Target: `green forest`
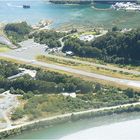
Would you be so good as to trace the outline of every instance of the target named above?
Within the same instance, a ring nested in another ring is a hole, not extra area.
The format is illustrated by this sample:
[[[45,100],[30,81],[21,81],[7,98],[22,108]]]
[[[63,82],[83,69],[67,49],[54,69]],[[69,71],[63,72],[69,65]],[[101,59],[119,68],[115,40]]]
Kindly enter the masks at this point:
[[[51,30],[49,31],[44,31],[36,32],[31,35],[30,36],[31,39],[33,37],[35,42],[42,44],[44,44],[48,45],[49,48],[61,47],[61,42],[58,40],[67,34],[59,32],[58,32]]]
[[[97,38],[94,39],[96,40],[89,42],[84,42],[76,38],[67,38],[62,52],[71,51],[76,55],[82,57],[97,58],[105,61],[110,63],[125,64],[135,64],[139,63],[140,59],[140,54],[139,56],[140,50],[140,29],[133,29],[133,30],[123,33],[119,31],[111,31],[107,33],[107,34]]]
[[[4,30],[9,39],[15,44],[17,44],[17,42],[21,42],[22,41],[26,38],[27,38],[27,37],[32,30],[32,29],[26,22],[23,22],[19,23],[10,23],[5,26]]]

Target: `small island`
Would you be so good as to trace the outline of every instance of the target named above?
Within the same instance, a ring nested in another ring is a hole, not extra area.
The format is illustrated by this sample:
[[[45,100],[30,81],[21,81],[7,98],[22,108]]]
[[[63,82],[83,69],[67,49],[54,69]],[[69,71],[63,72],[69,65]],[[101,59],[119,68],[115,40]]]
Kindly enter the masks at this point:
[[[30,7],[30,5],[23,5],[24,10],[25,9],[29,9]]]

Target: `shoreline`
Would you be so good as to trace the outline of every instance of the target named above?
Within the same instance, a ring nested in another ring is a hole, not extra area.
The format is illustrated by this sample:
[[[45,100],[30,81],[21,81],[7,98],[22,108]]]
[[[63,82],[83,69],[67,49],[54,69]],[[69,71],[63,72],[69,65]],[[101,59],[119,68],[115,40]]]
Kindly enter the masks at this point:
[[[126,112],[129,112],[140,111],[140,102],[136,102],[136,103],[120,105],[117,106],[107,107],[97,109],[93,109],[84,111],[69,113],[55,116],[41,119],[36,120],[29,122],[24,123],[19,125],[13,126],[12,126],[9,128],[7,128],[0,130],[0,139],[6,138],[13,135],[17,135],[22,133],[24,131],[36,129],[41,128],[44,126],[48,126],[53,125],[70,121],[75,121],[81,119],[93,117],[106,116],[106,115],[119,114]]]
[[[65,135],[67,136],[63,136],[58,140],[70,140],[74,139],[83,140],[89,139],[100,140],[112,140],[113,137],[113,140],[139,140],[139,137],[140,119],[136,118],[138,119],[130,120],[126,120],[119,122],[117,122],[109,124],[102,125],[93,127],[95,126],[85,129],[86,130],[81,130],[77,132],[75,132],[71,134]]]
[[[109,8],[97,8],[94,6],[91,7],[94,9],[100,11],[100,10],[103,11],[109,11],[113,9]]]

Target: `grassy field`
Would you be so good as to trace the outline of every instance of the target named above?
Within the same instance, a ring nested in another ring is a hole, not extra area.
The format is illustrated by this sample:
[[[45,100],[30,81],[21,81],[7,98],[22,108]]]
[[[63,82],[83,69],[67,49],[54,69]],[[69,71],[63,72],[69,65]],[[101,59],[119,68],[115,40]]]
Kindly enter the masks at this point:
[[[5,25],[6,24],[0,23],[0,35],[4,35],[3,29]]]
[[[71,37],[76,38],[78,38],[82,35],[97,35],[98,33],[94,31],[85,31],[87,32],[82,32],[76,33],[71,35]]]
[[[1,44],[0,45],[0,52],[6,52],[10,50],[8,47],[8,46]]]
[[[0,119],[0,123],[6,123],[5,119],[1,118]]]
[[[73,58],[78,60],[90,62],[101,64],[106,65],[112,67],[117,67],[126,69],[131,70],[135,70],[140,71],[140,67],[138,64],[137,66],[129,64],[130,65],[123,65],[119,64],[107,63],[101,60],[99,60],[95,58],[86,58],[82,57],[84,58],[75,56]]]
[[[5,97],[1,96],[0,95],[0,99],[3,99]]]
[[[78,69],[83,70],[89,72],[91,72],[105,75],[113,77],[125,79],[140,80],[140,76],[138,75],[134,75],[129,73],[114,71],[116,70],[111,70],[103,68],[97,67],[91,65],[83,64],[68,60],[65,60],[60,58],[60,59],[47,56],[37,56],[37,60],[53,64],[62,65],[60,66],[65,66]]]

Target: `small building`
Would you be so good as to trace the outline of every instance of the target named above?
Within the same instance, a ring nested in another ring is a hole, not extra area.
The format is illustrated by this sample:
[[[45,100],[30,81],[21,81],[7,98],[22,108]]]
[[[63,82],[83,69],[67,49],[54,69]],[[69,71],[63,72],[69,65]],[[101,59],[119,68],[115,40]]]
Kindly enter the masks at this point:
[[[31,76],[33,78],[35,78],[37,71],[36,70],[32,70],[24,68],[19,68],[19,69],[21,72],[15,75],[11,76],[6,79],[10,80],[17,79],[19,77],[21,77],[27,74]]]
[[[67,97],[68,96],[73,97],[71,98],[76,98],[76,93],[62,93],[62,95]]]
[[[27,74],[31,76],[33,78],[35,78],[37,71],[36,70],[32,70],[24,68],[19,68],[19,70],[21,70],[24,75]]]
[[[74,55],[72,51],[67,51],[66,54],[66,56],[73,56]]]
[[[120,31],[123,33],[124,33],[128,32],[132,30],[131,28],[129,29],[125,28]]]
[[[85,41],[90,41],[94,39],[94,35],[81,35],[79,38],[80,40]]]

